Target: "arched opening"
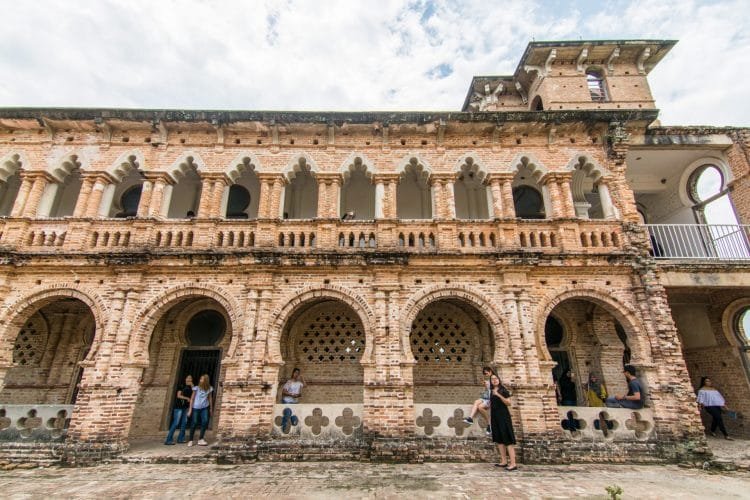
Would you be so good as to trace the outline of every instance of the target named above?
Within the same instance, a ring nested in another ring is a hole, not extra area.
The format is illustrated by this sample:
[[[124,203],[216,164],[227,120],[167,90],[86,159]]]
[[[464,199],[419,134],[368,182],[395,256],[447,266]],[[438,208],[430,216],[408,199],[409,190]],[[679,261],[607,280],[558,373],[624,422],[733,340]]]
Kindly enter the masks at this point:
[[[544,187],[540,185],[538,181],[542,174],[542,171],[526,157],[522,157],[516,168],[516,172],[512,182],[514,205],[516,216],[523,219],[545,219],[547,213]]]
[[[55,172],[58,182],[47,186],[47,189],[54,189],[54,197],[49,212],[49,216],[55,218],[69,216],[73,215],[80,191],[82,185],[81,164],[76,155],[72,155],[66,160],[62,164]]]
[[[536,111],[543,111],[544,109],[543,102],[541,96],[536,96],[533,100],[531,104],[531,110]]]
[[[281,401],[283,384],[292,377],[293,368],[298,368],[306,384],[302,389],[298,403],[333,404],[341,403],[358,404],[363,403],[363,392],[364,372],[361,362],[365,347],[365,331],[359,315],[347,304],[338,300],[325,298],[305,304],[298,309],[288,320],[284,326],[281,338],[281,354],[285,365],[279,370],[279,384],[277,401]]]
[[[420,164],[416,158],[412,158],[406,166],[400,176],[397,188],[397,206],[398,218],[403,219],[432,219],[432,197],[431,188],[429,184],[429,172]]]
[[[196,216],[198,209],[202,188],[202,184],[200,176],[198,172],[198,167],[193,158],[189,156],[179,166],[173,174],[178,182],[172,187],[172,191],[168,213],[168,218],[190,218]]]
[[[458,299],[442,299],[430,303],[418,313],[411,325],[410,342],[411,349],[415,362],[413,375],[414,381],[414,403],[435,403],[472,404],[483,384],[482,367],[491,364],[494,356],[494,339],[491,326],[484,315],[473,305]]]
[[[363,220],[372,220],[375,216],[375,187],[372,182],[372,174],[363,162],[361,158],[357,157],[344,174],[344,181],[341,193],[340,208],[340,215],[346,214],[352,212],[354,215],[348,219]]]
[[[58,297],[43,302],[23,323],[15,336],[12,355],[12,365],[6,373],[4,386],[0,395],[0,404],[73,405],[78,392],[77,387],[82,377],[83,369],[80,364],[86,357],[93,342],[96,325],[93,313],[86,304],[76,298]]]
[[[595,68],[589,68],[586,72],[586,80],[591,99],[594,102],[604,102],[608,101],[608,94],[606,89],[604,73],[600,70]]]
[[[257,218],[260,198],[260,183],[256,173],[254,165],[249,157],[244,157],[242,163],[236,164],[236,169],[231,176],[234,183],[230,186],[228,195],[225,202],[226,206],[224,212],[227,219],[253,219]]]
[[[456,216],[459,219],[489,219],[489,207],[491,204],[488,199],[488,195],[489,191],[486,184],[486,174],[474,161],[471,157],[468,157],[461,166],[457,181],[455,182],[454,189]]]
[[[21,179],[20,174],[22,166],[19,155],[13,155],[0,164],[0,216],[10,216],[21,185]]]
[[[573,166],[573,173],[571,183],[571,188],[576,216],[585,219],[602,219],[607,218],[607,215],[612,213],[611,200],[607,197],[603,197],[600,192],[598,182],[601,178],[602,173],[582,155]]]
[[[109,186],[105,189],[111,190],[111,202],[110,206],[105,208],[107,217],[115,217],[119,218],[132,217],[136,217],[142,190],[143,173],[139,170],[140,165],[135,155],[130,155],[127,160],[122,162],[115,170],[114,175],[118,183]],[[105,190],[105,197],[108,196]]]
[[[305,158],[301,157],[288,175],[289,182],[285,188],[284,203],[284,210],[283,217],[289,219],[311,219],[317,217],[317,211],[319,191],[317,180],[314,176],[311,167],[307,162]]]
[[[604,385],[609,394],[627,394],[627,384],[623,376],[623,366],[630,361],[630,348],[625,330],[615,317],[601,306],[589,300],[576,298],[563,300],[552,311],[545,321],[545,344],[552,360],[558,364],[551,371],[558,388],[558,403],[574,401],[576,406],[598,406],[598,402],[587,394],[587,382],[590,374],[594,374]],[[563,380],[568,370],[572,372],[572,380]]]
[[[154,328],[149,346],[149,365],[144,370],[129,434],[130,438],[164,438],[164,433],[170,425],[177,392],[184,384],[187,375],[191,375],[195,386],[203,374],[209,375],[211,385],[214,389],[214,412],[209,421],[209,442],[212,436],[210,432],[216,430],[215,422],[219,422],[219,415],[221,408],[221,383],[223,378],[222,359],[228,348],[232,335],[228,312],[214,299],[199,296],[181,300],[171,306],[161,317]]]

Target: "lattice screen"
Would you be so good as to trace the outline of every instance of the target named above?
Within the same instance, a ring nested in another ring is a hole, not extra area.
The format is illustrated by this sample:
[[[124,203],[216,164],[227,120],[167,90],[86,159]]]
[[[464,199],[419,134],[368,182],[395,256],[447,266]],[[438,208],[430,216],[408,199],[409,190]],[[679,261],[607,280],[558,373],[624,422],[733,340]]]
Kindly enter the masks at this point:
[[[361,322],[347,307],[325,307],[304,318],[297,337],[297,353],[298,359],[310,362],[325,362],[358,363],[362,356],[365,346],[365,337]]]
[[[13,364],[22,366],[38,365],[41,361],[47,339],[47,329],[43,318],[37,313],[22,327],[16,339],[13,352]]]
[[[419,314],[412,325],[411,344],[413,355],[418,362],[438,362],[453,363],[470,362],[473,351],[472,341],[475,337],[474,328],[467,332],[468,325],[461,323],[456,316],[454,307],[442,308],[432,306]]]

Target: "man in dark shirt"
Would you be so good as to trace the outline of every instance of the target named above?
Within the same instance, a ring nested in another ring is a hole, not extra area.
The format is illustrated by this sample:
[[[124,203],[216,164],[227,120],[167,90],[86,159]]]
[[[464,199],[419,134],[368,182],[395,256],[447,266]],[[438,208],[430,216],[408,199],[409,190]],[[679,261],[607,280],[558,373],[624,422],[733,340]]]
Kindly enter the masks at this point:
[[[617,408],[640,409],[644,407],[644,397],[640,381],[636,378],[636,369],[631,365],[624,365],[624,374],[628,382],[628,392],[626,396],[619,395],[611,396],[606,399],[605,403],[607,407]]]
[[[185,436],[188,411],[193,390],[193,380],[191,375],[188,375],[185,380],[185,385],[178,389],[173,412],[173,420],[164,445],[174,445],[173,435],[178,426],[181,428],[178,436],[177,443],[185,443]]]

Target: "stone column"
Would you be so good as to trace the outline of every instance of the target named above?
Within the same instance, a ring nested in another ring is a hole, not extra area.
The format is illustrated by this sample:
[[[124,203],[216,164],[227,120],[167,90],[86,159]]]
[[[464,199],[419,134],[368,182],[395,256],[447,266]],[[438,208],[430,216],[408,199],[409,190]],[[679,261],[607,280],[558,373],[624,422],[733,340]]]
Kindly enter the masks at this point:
[[[257,174],[260,185],[260,190],[258,214],[258,219],[266,219],[271,218],[270,211],[272,192],[272,188],[275,175],[263,173]]]
[[[153,192],[153,181],[146,179],[142,183],[142,189],[138,207],[137,212],[137,217],[140,218],[149,217],[149,209]]]
[[[196,218],[201,219],[209,218],[209,211],[214,189],[214,176],[211,174],[200,174],[201,182],[201,190],[198,208]]]
[[[547,212],[547,218],[556,219],[562,217],[562,201],[560,191],[560,187],[557,178],[554,174],[547,174],[541,178],[541,182],[547,189],[549,193],[550,206],[549,208],[551,213]]]
[[[37,216],[42,196],[48,184],[52,179],[52,177],[45,173],[40,173],[33,178],[33,185],[28,195],[23,212],[23,216],[31,218],[35,218]]]
[[[375,211],[375,219],[392,219],[397,217],[397,204],[396,189],[398,176],[393,174],[376,174],[374,178],[376,190]]]
[[[330,186],[330,182],[326,180],[326,178],[318,174],[316,176],[316,180],[318,184],[318,194],[316,218],[328,218],[328,202]]]
[[[99,213],[105,189],[115,181],[106,173],[101,173],[94,178],[94,182],[85,212],[85,217],[91,217],[89,218],[97,217]]]
[[[98,216],[104,218],[109,217],[117,185],[112,183],[113,184],[108,184],[103,194],[102,200],[98,212]]]
[[[560,193],[562,204],[562,216],[566,218],[575,218],[576,216],[575,206],[573,201],[572,188],[571,190],[572,174],[570,173],[565,173],[561,174],[558,174],[558,181],[560,188]]]
[[[502,197],[502,193],[501,180],[493,176],[490,179],[490,189],[492,197],[492,205],[493,215],[495,219],[499,219],[504,217],[504,205]]]
[[[84,174],[81,187],[76,204],[74,209],[73,216],[77,218],[85,216],[89,200],[96,178],[96,177],[89,174]]]
[[[606,179],[600,179],[597,183],[598,191],[603,212],[604,219],[616,219],[616,210],[613,204],[612,198],[611,198],[607,181]]]
[[[24,211],[25,206],[34,181],[34,175],[27,172],[20,172],[21,180],[21,184],[12,209],[11,214],[12,217],[21,217]]]
[[[165,193],[167,186],[172,184],[171,179],[168,175],[164,174],[152,176],[150,181],[153,187],[151,193],[148,211],[148,216],[160,217],[162,214],[162,210],[165,206]]]
[[[504,218],[509,219],[516,218],[512,184],[513,180],[513,174],[508,174],[508,175],[501,177],[501,195],[503,200]]]
[[[285,185],[285,179],[279,175],[275,175],[271,187],[271,196],[269,202],[269,218],[274,219],[280,219],[282,214],[281,211],[282,210],[281,203],[283,196],[283,192]]]

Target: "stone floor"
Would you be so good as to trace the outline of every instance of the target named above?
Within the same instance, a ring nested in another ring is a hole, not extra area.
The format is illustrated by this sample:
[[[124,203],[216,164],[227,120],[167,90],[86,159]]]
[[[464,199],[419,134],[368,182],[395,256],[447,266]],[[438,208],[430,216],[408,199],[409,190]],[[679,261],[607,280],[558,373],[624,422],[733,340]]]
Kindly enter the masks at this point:
[[[333,462],[306,462],[302,463],[262,463],[227,466],[204,464],[114,464],[88,468],[56,468],[21,470],[0,473],[0,495],[4,498],[40,498],[53,497],[76,498],[264,498],[402,498],[406,496],[413,498],[607,498],[605,487],[618,484],[624,491],[624,498],[750,498],[750,472],[719,473],[673,466],[594,465],[522,466],[518,471],[509,472],[484,464],[441,464],[401,465]]]

